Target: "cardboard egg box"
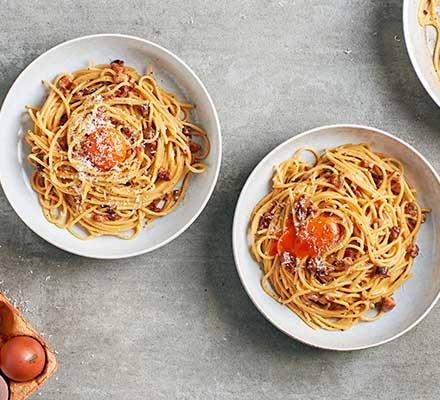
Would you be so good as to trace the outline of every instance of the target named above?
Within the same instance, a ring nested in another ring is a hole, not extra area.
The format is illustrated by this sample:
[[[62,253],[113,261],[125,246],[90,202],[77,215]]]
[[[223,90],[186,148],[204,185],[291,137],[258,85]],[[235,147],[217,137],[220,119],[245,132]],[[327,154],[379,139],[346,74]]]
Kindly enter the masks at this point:
[[[22,400],[26,399],[33,393],[39,389],[52,374],[56,371],[57,365],[57,360],[55,355],[48,347],[45,341],[23,317],[20,313],[1,292],[0,295],[0,348],[11,337],[24,335],[35,338],[44,348],[46,355],[46,364],[41,374],[35,379],[25,382],[13,382],[3,375],[8,383],[10,393],[9,400]]]

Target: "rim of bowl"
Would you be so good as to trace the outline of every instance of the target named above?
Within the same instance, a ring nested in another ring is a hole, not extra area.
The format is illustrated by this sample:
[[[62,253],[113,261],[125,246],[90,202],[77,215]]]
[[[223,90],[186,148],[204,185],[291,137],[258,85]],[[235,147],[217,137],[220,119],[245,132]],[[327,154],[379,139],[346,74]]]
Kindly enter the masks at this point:
[[[344,348],[333,346],[318,345],[309,340],[297,336],[289,332],[274,321],[274,319],[267,313],[263,309],[252,295],[248,285],[244,279],[241,272],[238,250],[241,235],[238,233],[237,216],[243,202],[245,201],[244,194],[256,174],[256,169],[281,148],[287,144],[300,138],[324,129],[360,129],[375,132],[394,140],[411,150],[414,154],[420,158],[433,174],[440,186],[440,177],[426,158],[417,150],[411,145],[399,138],[391,134],[380,129],[358,124],[334,124],[332,125],[326,125],[311,129],[301,133],[286,140],[278,145],[261,159],[249,175],[240,193],[235,209],[232,230],[232,240],[233,254],[236,267],[240,280],[248,296],[261,314],[276,328],[291,338],[312,347],[328,350],[339,351],[350,351],[361,350],[374,347],[385,344],[400,337],[409,331],[422,321],[437,303],[440,297],[440,286],[437,292],[436,297],[427,309],[410,325],[398,333],[386,339],[371,344]]]
[[[160,243],[150,248],[130,252],[123,255],[112,255],[108,256],[94,253],[93,250],[87,254],[80,251],[71,250],[66,246],[60,243],[56,243],[52,238],[43,236],[44,235],[34,229],[24,220],[14,204],[10,200],[10,189],[4,186],[3,182],[4,180],[3,176],[4,172],[0,169],[0,184],[9,203],[15,212],[28,228],[40,237],[52,245],[70,253],[89,258],[102,259],[120,259],[132,257],[151,252],[160,248],[166,245],[178,237],[191,226],[200,215],[205,208],[212,195],[218,179],[221,165],[222,155],[222,139],[221,128],[218,114],[212,99],[204,84],[194,71],[179,57],[171,51],[160,45],[146,39],[130,35],[110,33],[102,33],[82,36],[62,42],[45,51],[26,66],[15,79],[9,89],[3,101],[2,107],[0,109],[0,123],[4,114],[4,108],[7,101],[16,85],[27,71],[42,58],[48,55],[59,48],[72,43],[99,37],[110,37],[127,39],[142,42],[159,50],[167,54],[176,60],[194,79],[201,89],[208,102],[209,106],[212,110],[215,124],[218,134],[219,150],[216,156],[215,162],[216,164],[214,178],[211,182],[208,192],[197,212],[193,216],[184,226],[175,233]]]
[[[425,90],[429,95],[434,102],[440,107],[440,97],[434,92],[422,71],[420,64],[416,55],[415,48],[411,39],[411,35],[409,31],[409,11],[412,7],[411,0],[404,0],[403,7],[402,17],[403,21],[403,29],[406,48],[409,56],[410,61],[415,71],[418,78]]]

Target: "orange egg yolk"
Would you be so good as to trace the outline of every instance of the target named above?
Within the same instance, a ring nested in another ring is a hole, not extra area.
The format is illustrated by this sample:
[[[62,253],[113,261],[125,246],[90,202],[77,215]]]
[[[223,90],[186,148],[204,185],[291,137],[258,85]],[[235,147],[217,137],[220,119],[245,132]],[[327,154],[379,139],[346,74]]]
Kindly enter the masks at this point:
[[[103,170],[108,170],[123,163],[127,154],[127,143],[121,133],[114,128],[110,127],[103,127],[98,128],[86,137],[83,147],[86,155],[95,166]]]
[[[323,215],[319,216],[308,221],[303,228],[298,229],[294,226],[292,218],[287,221],[286,230],[281,234],[279,240],[273,241],[270,250],[270,255],[282,254],[283,252],[287,252],[294,256],[299,258],[310,257],[314,257],[322,253],[327,250],[339,240],[340,234],[340,229],[334,218]]]

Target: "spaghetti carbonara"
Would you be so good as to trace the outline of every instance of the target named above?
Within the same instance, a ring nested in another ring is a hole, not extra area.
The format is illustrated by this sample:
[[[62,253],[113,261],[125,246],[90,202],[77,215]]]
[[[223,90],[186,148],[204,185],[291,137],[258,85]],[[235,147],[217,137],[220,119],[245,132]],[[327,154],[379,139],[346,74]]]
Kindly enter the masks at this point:
[[[297,151],[293,157],[275,168],[271,192],[256,206],[251,218],[251,249],[257,261],[261,263],[263,274],[261,282],[264,290],[276,300],[288,307],[313,328],[319,327],[330,330],[343,330],[349,328],[358,321],[371,321],[380,317],[384,311],[392,310],[396,304],[392,296],[396,289],[411,277],[411,266],[419,250],[416,244],[416,235],[429,210],[421,208],[417,201],[415,191],[404,177],[404,167],[398,160],[373,152],[368,145],[350,145],[325,150],[322,154],[311,148],[304,148]],[[311,165],[303,160],[304,153],[310,153],[316,160]]]
[[[38,194],[43,211],[47,219],[61,228],[67,228],[76,238],[85,239],[103,235],[112,235],[125,239],[131,239],[137,235],[145,223],[168,214],[176,208],[184,196],[191,174],[203,173],[207,168],[201,161],[207,157],[209,150],[209,142],[206,134],[201,128],[189,121],[192,105],[181,102],[174,94],[166,92],[157,85],[151,69],[147,75],[140,76],[134,68],[127,67],[123,61],[116,60],[108,64],[98,65],[70,73],[64,73],[57,77],[53,83],[44,82],[51,89],[41,108],[27,107],[34,124],[33,130],[28,132],[26,138],[32,149],[28,159],[36,168],[31,180],[32,185]]]

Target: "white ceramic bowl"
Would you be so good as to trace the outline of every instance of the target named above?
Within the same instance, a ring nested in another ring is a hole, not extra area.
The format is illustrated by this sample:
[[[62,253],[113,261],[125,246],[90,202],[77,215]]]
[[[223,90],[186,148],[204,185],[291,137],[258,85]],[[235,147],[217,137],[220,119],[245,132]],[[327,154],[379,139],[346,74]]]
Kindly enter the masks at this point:
[[[407,49],[411,62],[420,81],[428,93],[438,106],[440,106],[440,80],[435,71],[432,57],[436,39],[436,30],[432,27],[422,27],[418,22],[418,9],[421,0],[404,0],[403,9],[403,25],[405,41]]]
[[[249,177],[243,188],[236,207],[233,228],[233,247],[235,262],[242,284],[257,308],[269,321],[286,334],[304,343],[318,347],[335,350],[355,350],[371,347],[391,341],[414,327],[431,309],[439,298],[440,284],[440,245],[437,239],[440,233],[440,227],[437,217],[440,213],[440,184],[439,177],[424,157],[408,144],[389,134],[376,129],[353,125],[337,125],[318,128],[293,137],[280,145],[272,151],[258,164]],[[417,190],[420,203],[434,210],[418,234],[417,242],[420,247],[420,254],[415,260],[412,271],[415,275],[395,292],[394,297],[398,306],[377,321],[369,323],[359,323],[347,331],[337,331],[313,330],[289,309],[275,301],[262,290],[260,283],[262,275],[259,264],[255,261],[249,249],[250,243],[248,224],[252,210],[261,198],[268,193],[274,166],[291,157],[298,148],[309,145],[320,151],[348,143],[370,143],[375,151],[383,152],[401,160],[405,164],[406,171],[405,175]]]
[[[191,69],[179,58],[161,46],[140,38],[113,34],[102,34],[78,38],[58,45],[37,58],[20,74],[7,95],[0,113],[0,120],[2,143],[0,147],[0,182],[9,201],[19,216],[33,231],[52,244],[72,253],[95,258],[123,258],[148,252],[161,247],[175,238],[191,225],[206,205],[212,193],[217,180],[221,161],[221,135],[218,117],[213,103],[204,85]],[[40,83],[44,79],[51,81],[61,72],[73,71],[87,66],[90,60],[100,63],[106,63],[113,59],[121,59],[141,72],[145,72],[149,64],[153,65],[155,76],[161,86],[171,90],[195,105],[194,118],[206,131],[211,142],[211,152],[206,161],[208,169],[205,173],[193,176],[183,203],[172,213],[156,220],[140,233],[137,238],[127,241],[113,237],[100,237],[85,242],[74,237],[66,230],[59,229],[45,219],[36,194],[31,188],[29,178],[33,168],[25,161],[29,149],[24,140],[25,133],[32,125],[25,112],[25,105],[41,105],[48,90]]]

